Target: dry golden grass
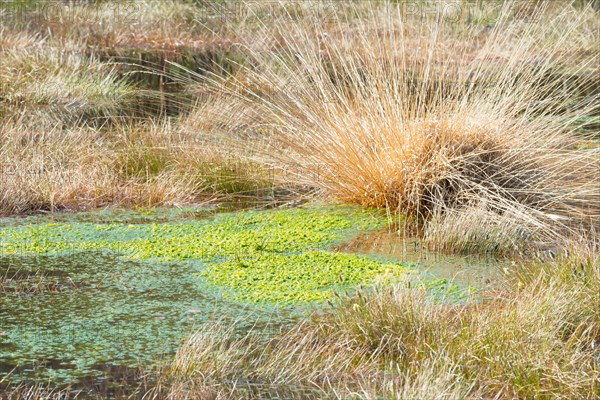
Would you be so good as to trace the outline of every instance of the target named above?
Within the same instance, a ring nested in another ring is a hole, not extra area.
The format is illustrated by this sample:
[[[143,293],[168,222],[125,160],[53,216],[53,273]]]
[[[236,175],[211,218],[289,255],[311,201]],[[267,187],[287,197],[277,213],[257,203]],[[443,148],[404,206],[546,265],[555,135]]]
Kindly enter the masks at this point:
[[[592,78],[585,78],[597,57],[589,51],[598,43],[593,33],[593,11],[551,6],[524,10],[506,5],[505,16],[489,26],[478,20],[447,24],[429,17],[421,22],[406,17],[393,3],[350,3],[331,8],[311,3],[286,2],[264,5],[240,3],[234,18],[223,25],[211,26],[201,6],[185,3],[144,1],[120,10],[114,2],[42,9],[29,25],[7,25],[0,35],[4,69],[3,113],[36,130],[41,123],[56,130],[95,120],[100,127],[106,121],[131,127],[126,114],[134,113],[139,92],[115,72],[115,65],[88,58],[85,47],[113,49],[141,44],[178,52],[189,43],[228,42],[247,54],[233,77],[210,80],[199,98],[202,106],[181,124],[193,142],[209,143],[215,158],[187,143],[179,160],[167,153],[175,151],[173,145],[151,137],[123,143],[131,154],[114,156],[121,167],[105,173],[102,161],[89,166],[97,182],[134,178],[121,192],[133,193],[153,180],[147,196],[150,204],[193,197],[187,194],[202,192],[220,177],[177,176],[181,183],[163,197],[158,192],[174,187],[158,181],[172,182],[177,165],[205,165],[233,159],[239,165],[260,165],[285,184],[308,185],[340,199],[370,206],[398,208],[400,212],[422,216],[470,213],[470,209],[482,209],[491,220],[517,214],[522,230],[544,233],[536,241],[555,241],[556,219],[569,222],[560,224],[561,238],[567,229],[598,218],[595,173],[598,167],[595,152],[574,149],[574,120],[598,110],[592,98],[573,97],[588,88]],[[560,89],[547,74],[562,73],[566,68],[579,79]],[[178,69],[170,79],[185,81],[184,69]],[[103,153],[86,160],[112,159]],[[469,233],[451,242],[468,242]],[[245,174],[225,180],[247,180]],[[25,73],[9,78],[15,69]],[[120,197],[102,194],[103,199]]]
[[[178,1],[143,1],[121,8],[114,2],[62,4],[0,29],[0,214],[121,204],[151,206],[203,201],[232,194],[251,193],[274,184],[316,189],[326,196],[368,206],[387,207],[392,215],[408,215],[432,245],[449,251],[507,253],[560,259],[511,272],[516,281],[494,301],[460,306],[433,304],[422,291],[403,287],[383,289],[345,300],[323,315],[316,315],[268,341],[259,331],[239,339],[233,327],[207,326],[182,346],[171,369],[148,398],[197,399],[274,397],[339,398],[596,398],[600,396],[600,272],[598,250],[573,252],[574,241],[596,245],[600,212],[600,162],[596,129],[584,130],[585,121],[598,116],[598,10],[559,2],[503,2],[496,19],[487,22],[483,2],[475,15],[453,22],[430,13],[411,16],[396,2],[342,2],[330,7],[324,2],[238,2],[233,20],[208,19],[198,3]],[[186,94],[196,96],[199,104],[190,114],[166,119],[162,111],[142,120],[135,118],[139,89],[123,71],[132,65],[107,63],[99,58],[138,56],[146,50],[156,57],[157,67],[139,66],[140,71],[160,76],[161,91],[167,78],[183,86],[199,84]],[[185,51],[202,56],[196,82],[188,82],[194,73],[164,60],[182,60]],[[24,387],[10,394],[15,398],[48,393]]]
[[[109,205],[136,206],[168,205],[203,202],[216,198],[242,194],[249,195],[260,189],[271,189],[269,170],[254,167],[246,160],[203,141],[201,137],[187,134],[178,124],[152,123],[121,124],[109,130],[86,127],[62,129],[47,125],[24,128],[27,124],[8,120],[0,126],[0,158],[2,165],[0,180],[3,189],[0,198],[0,209],[5,215],[39,210],[82,209]]]
[[[4,23],[8,26],[20,29],[43,32],[53,38],[66,39],[84,39],[89,45],[117,45],[123,43],[132,43],[143,38],[150,42],[152,38],[158,38],[162,41],[188,37],[194,26],[199,27],[195,20],[200,14],[200,8],[188,2],[171,0],[161,1],[144,0],[133,2],[124,1],[92,2],[74,2],[59,4],[51,2],[22,2],[22,4],[6,4],[2,7]]]
[[[110,54],[138,54],[136,49],[147,47],[157,58],[184,54],[185,49],[212,57],[213,42],[210,33],[193,18],[201,15],[197,6],[182,2],[148,2],[130,3],[102,2],[97,4],[79,3],[56,7],[54,3],[22,4],[20,10],[25,13],[13,21],[3,12],[19,5],[5,4],[0,7],[4,25],[0,31],[0,114],[3,118],[0,130],[1,183],[0,213],[9,214],[44,210],[77,209],[114,204],[128,206],[169,205],[203,201],[235,195],[251,195],[258,190],[270,189],[269,170],[233,152],[218,140],[210,139],[196,117],[202,110],[189,117],[165,117],[164,77],[160,77],[161,92],[147,91],[127,74],[139,71],[142,75],[163,74],[164,70],[146,65],[136,66],[110,62]],[[169,101],[178,106],[188,105],[189,101],[180,93],[169,97]],[[217,55],[228,51],[223,47]]]
[[[245,396],[273,390],[314,394],[314,398],[399,398],[473,399],[484,398],[573,398],[592,399],[600,395],[600,318],[599,309],[600,259],[597,252],[586,250],[553,263],[520,267],[508,272],[516,285],[497,294],[494,301],[461,305],[435,304],[422,290],[403,287],[381,288],[343,300],[331,310],[316,314],[272,339],[265,339],[258,330],[240,338],[231,326],[208,326],[193,336],[181,347],[168,375],[177,382],[172,387],[171,398],[186,398],[182,393],[213,393],[216,398],[250,398]]]
[[[240,126],[237,113],[222,114],[220,124],[232,132],[245,130],[243,137],[263,137],[262,162],[275,166],[298,165],[295,181],[319,187],[329,196],[367,206],[386,207],[420,218],[482,210],[492,227],[512,226],[511,220],[517,220],[517,228],[526,231],[532,240],[550,245],[576,235],[582,225],[587,232],[600,216],[599,163],[596,150],[578,148],[580,119],[598,112],[598,94],[586,95],[587,89],[595,84],[597,54],[581,54],[581,47],[598,42],[590,35],[590,8],[578,13],[569,7],[547,14],[543,5],[530,13],[545,15],[544,24],[524,25],[520,19],[504,18],[486,32],[477,25],[464,25],[462,30],[443,21],[406,21],[392,3],[371,7],[368,15],[349,28],[341,16],[335,30],[329,24],[298,22],[293,18],[265,28],[265,36],[276,34],[279,44],[278,52],[255,52],[249,47],[251,61],[238,74],[224,79],[214,74],[207,83],[243,103],[257,116],[253,124]],[[562,76],[566,64],[577,77],[575,83]],[[466,232],[462,238],[452,238],[455,243],[467,242],[472,233]],[[249,149],[247,140],[237,142],[240,149]],[[556,26],[561,26],[562,37],[556,37]],[[440,245],[440,235],[432,235]]]

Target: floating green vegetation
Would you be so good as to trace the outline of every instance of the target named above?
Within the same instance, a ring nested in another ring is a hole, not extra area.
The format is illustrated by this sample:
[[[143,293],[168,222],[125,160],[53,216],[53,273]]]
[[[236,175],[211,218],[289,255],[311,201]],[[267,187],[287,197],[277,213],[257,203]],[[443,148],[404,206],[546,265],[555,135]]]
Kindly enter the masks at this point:
[[[208,260],[218,254],[223,255],[262,251],[285,252],[297,252],[317,248],[325,248],[336,241],[347,238],[360,231],[380,228],[385,220],[375,211],[361,210],[351,207],[308,206],[304,208],[267,211],[250,211],[217,215],[214,219],[184,220],[166,223],[157,222],[136,224],[111,221],[107,223],[88,221],[73,221],[41,222],[0,228],[0,248],[4,253],[51,254],[62,254],[68,250],[83,250],[98,249],[124,251],[132,258],[166,261],[193,258]]]
[[[301,301],[321,301],[331,297],[335,291],[363,283],[372,283],[376,280],[397,280],[403,278],[407,270],[396,263],[387,263],[351,254],[333,253],[322,251],[311,251],[301,254],[261,254],[254,258],[239,259],[211,265],[201,273],[211,283],[224,286],[232,291],[225,294],[234,298],[252,301],[272,301],[285,303]]]
[[[182,220],[175,222],[126,224],[121,222],[95,223],[90,221],[56,222],[11,226],[0,229],[0,248],[3,254],[18,255],[23,254],[62,255],[81,252],[99,251],[133,260],[179,263],[186,262],[200,262],[204,267],[198,278],[205,278],[210,283],[234,290],[228,296],[242,301],[292,302],[321,300],[332,294],[332,289],[374,280],[375,276],[390,269],[404,270],[400,265],[351,255],[325,252],[333,244],[365,230],[380,228],[385,222],[383,216],[377,212],[348,207],[312,206],[302,208],[267,211],[250,211],[216,215],[214,219]],[[152,211],[140,211],[141,216],[151,217]],[[237,278],[245,274],[245,283]]]
[[[132,211],[106,210],[101,212],[54,215],[4,220],[4,227],[0,227],[0,254],[9,256],[32,255],[77,257],[81,253],[115,257],[124,261],[142,261],[148,270],[157,268],[157,264],[167,263],[167,274],[193,265],[194,281],[205,286],[204,292],[211,289],[216,293],[220,292],[229,300],[266,304],[322,301],[335,294],[357,285],[384,281],[388,282],[403,280],[408,272],[415,272],[409,264],[358,255],[329,251],[333,246],[354,236],[361,231],[378,229],[385,225],[385,218],[376,211],[349,207],[312,205],[304,208],[220,213],[218,209],[194,208],[170,209],[143,209]],[[427,278],[432,295],[449,294],[453,297],[458,288],[452,284],[435,284]],[[73,283],[50,282],[44,283],[36,281],[36,287],[63,288]],[[40,273],[53,275],[45,267]]]
[[[149,223],[127,224],[113,222],[102,224],[90,222],[52,222],[8,227],[0,230],[0,248],[4,254],[30,254],[61,255],[86,251],[102,251],[133,260],[167,262],[201,262],[205,267],[198,277],[231,290],[226,292],[228,297],[244,301],[282,302],[286,303],[323,300],[332,295],[335,289],[373,281],[377,275],[393,270],[395,274],[406,269],[399,264],[326,251],[333,244],[365,230],[381,228],[385,222],[384,217],[377,212],[348,207],[311,206],[303,208],[256,212],[252,211],[216,215],[212,220],[192,220],[169,223]]]
[[[3,280],[0,302],[0,363],[11,368],[18,366],[17,375],[25,379],[67,381],[99,373],[103,364],[135,366],[139,363],[150,363],[175,350],[182,338],[210,318],[246,319],[249,323],[282,323],[295,314],[272,304],[299,304],[325,300],[336,291],[380,279],[401,279],[406,269],[400,263],[329,251],[333,245],[353,237],[357,232],[385,227],[385,218],[378,212],[349,207],[312,205],[300,208],[220,213],[204,209],[113,211],[5,219],[0,227],[0,276]],[[260,307],[246,305],[259,302]]]
[[[150,364],[175,351],[183,337],[210,319],[243,320],[248,324],[279,325],[296,317],[310,303],[323,301],[335,294],[363,284],[401,281],[417,270],[395,260],[337,252],[332,248],[364,231],[379,229],[386,225],[386,218],[378,211],[341,206],[309,205],[304,207],[227,213],[204,209],[115,211],[42,216],[4,220],[0,227],[0,276],[3,280],[0,301],[0,365],[9,370],[18,366],[16,379],[71,381],[85,376],[99,375],[106,364],[134,367],[140,363]],[[449,294],[454,287],[433,282],[428,289]]]

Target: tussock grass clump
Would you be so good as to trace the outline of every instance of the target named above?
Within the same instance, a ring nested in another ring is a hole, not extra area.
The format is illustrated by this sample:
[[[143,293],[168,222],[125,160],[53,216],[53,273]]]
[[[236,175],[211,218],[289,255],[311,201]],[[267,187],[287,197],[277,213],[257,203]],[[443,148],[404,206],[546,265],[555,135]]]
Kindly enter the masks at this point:
[[[236,115],[222,116],[232,129],[265,138],[266,145],[260,155],[264,163],[284,168],[291,164],[299,166],[293,180],[321,188],[329,196],[367,206],[388,207],[418,218],[482,209],[499,228],[505,219],[518,216],[518,226],[539,242],[550,243],[563,239],[582,226],[589,227],[598,220],[600,205],[597,152],[578,148],[578,117],[598,112],[598,93],[582,96],[574,89],[592,86],[595,77],[589,73],[598,57],[581,55],[581,46],[589,37],[587,14],[568,7],[550,14],[542,5],[530,12],[545,17],[544,24],[525,25],[518,19],[501,17],[493,27],[448,24],[441,19],[421,22],[406,19],[401,8],[387,2],[372,6],[364,18],[347,25],[343,15],[335,15],[333,24],[296,22],[293,17],[275,29],[279,44],[277,52],[251,52],[251,62],[236,75],[224,81],[215,76],[210,82],[225,94],[236,97],[261,116],[252,124],[240,127]],[[582,76],[565,91],[566,80],[548,79],[563,70],[565,64]],[[555,26],[561,26],[563,37],[556,37]],[[468,242],[469,233],[455,242]]]
[[[353,396],[360,398],[596,398],[599,394],[600,369],[598,348],[600,328],[598,295],[599,261],[597,254],[587,254],[543,266],[522,267],[513,277],[520,282],[514,290],[504,292],[500,298],[490,302],[455,305],[433,303],[421,290],[407,287],[383,288],[346,299],[329,311],[319,314],[268,340],[257,331],[240,338],[231,327],[205,327],[181,347],[170,372],[179,384],[172,387],[229,393],[232,398],[243,398],[244,391],[256,387],[278,387],[282,390],[311,388],[326,398]]]

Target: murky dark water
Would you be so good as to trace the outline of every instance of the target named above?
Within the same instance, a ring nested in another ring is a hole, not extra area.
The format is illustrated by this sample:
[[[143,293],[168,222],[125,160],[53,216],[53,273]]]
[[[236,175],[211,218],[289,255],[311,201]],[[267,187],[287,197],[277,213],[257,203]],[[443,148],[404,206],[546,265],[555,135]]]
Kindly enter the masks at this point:
[[[229,302],[211,293],[199,283],[195,273],[199,267],[193,264],[141,263],[106,254],[81,253],[67,256],[9,256],[0,257],[0,273],[6,277],[0,298],[0,372],[5,374],[13,370],[11,381],[51,381],[61,385],[76,382],[87,384],[112,381],[117,384],[126,369],[131,370],[140,365],[150,365],[173,354],[183,337],[209,321],[238,321],[241,330],[257,323],[267,325],[274,319],[279,325],[287,320],[282,311],[256,309]]]

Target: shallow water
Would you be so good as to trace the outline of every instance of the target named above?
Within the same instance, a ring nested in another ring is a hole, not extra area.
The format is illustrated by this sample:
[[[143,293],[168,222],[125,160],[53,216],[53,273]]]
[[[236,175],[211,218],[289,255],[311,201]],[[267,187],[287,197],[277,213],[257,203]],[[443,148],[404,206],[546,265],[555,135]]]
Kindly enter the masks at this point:
[[[337,247],[341,251],[364,254],[370,254],[398,259],[405,262],[417,264],[419,268],[425,275],[440,279],[446,279],[455,283],[460,286],[473,286],[479,291],[484,291],[497,289],[503,285],[503,269],[510,266],[510,262],[490,257],[455,255],[430,250],[423,244],[420,238],[402,236],[398,232],[394,232],[387,229],[361,233],[351,240]]]
[[[103,371],[108,363],[133,368],[139,365],[150,365],[162,357],[172,355],[183,336],[210,320],[234,321],[243,318],[240,328],[257,322],[267,324],[271,318],[283,323],[287,318],[281,310],[268,311],[244,306],[207,294],[195,276],[198,267],[193,264],[176,264],[156,263],[150,267],[147,263],[125,260],[111,255],[85,252],[75,255],[64,256],[2,257],[0,264],[0,273],[14,280],[15,285],[7,284],[0,299],[1,331],[1,371],[5,373],[18,366],[11,380],[51,381],[57,383],[73,382],[83,377],[108,378]]]
[[[172,209],[113,210],[0,219],[0,380],[8,375],[6,382],[50,382],[58,387],[69,384],[92,395],[117,396],[129,393],[146,380],[137,369],[168,362],[184,338],[207,322],[236,323],[240,334],[257,325],[266,334],[276,332],[319,304],[311,303],[362,281],[381,276],[381,271],[397,270],[398,275],[418,271],[413,264],[417,263],[427,279],[432,278],[430,288],[447,294],[454,288],[448,278],[454,278],[464,287],[472,285],[482,288],[494,280],[494,272],[500,268],[496,261],[445,256],[424,251],[415,241],[401,240],[396,234],[381,230],[386,219],[373,213],[340,208],[277,209],[259,212],[232,212],[247,206],[243,204]],[[267,304],[269,300],[287,299],[283,305]],[[265,266],[276,266],[279,271],[264,271]]]
[[[9,375],[5,382],[50,382],[57,386],[69,384],[97,393],[115,394],[125,380],[133,391],[137,379],[136,368],[169,361],[183,339],[209,321],[235,325],[241,334],[252,326],[266,333],[277,331],[306,311],[310,304],[295,306],[275,306],[231,299],[201,276],[208,262],[215,264],[242,257],[247,262],[273,253],[285,262],[287,251],[295,258],[312,249],[325,249],[331,240],[352,235],[361,227],[376,226],[378,220],[368,215],[350,216],[354,211],[331,212],[317,208],[297,211],[287,208],[272,211],[231,213],[235,209],[247,207],[246,202],[217,206],[173,209],[103,210],[94,212],[66,213],[2,219],[0,224],[0,380]],[[267,209],[278,203],[264,203],[260,208]]]
[[[144,262],[123,258],[118,253],[99,248],[88,252],[69,247],[60,254],[28,254],[26,242],[23,247],[9,253],[3,246],[0,258],[0,381],[4,377],[13,384],[21,381],[34,382],[51,382],[58,386],[75,383],[75,387],[106,395],[127,394],[126,382],[131,392],[138,385],[137,367],[155,364],[158,360],[171,357],[183,337],[208,321],[235,321],[240,330],[258,325],[267,330],[275,320],[274,330],[294,318],[294,313],[285,309],[253,307],[224,299],[205,287],[196,277],[201,265],[197,263],[174,263]],[[0,219],[0,227],[22,227],[68,223],[90,223],[106,226],[113,224],[157,224],[210,219],[219,214],[246,208],[246,201],[216,206],[169,209],[151,209],[129,210],[109,209],[92,212],[64,213]],[[265,202],[264,209],[272,206]]]

